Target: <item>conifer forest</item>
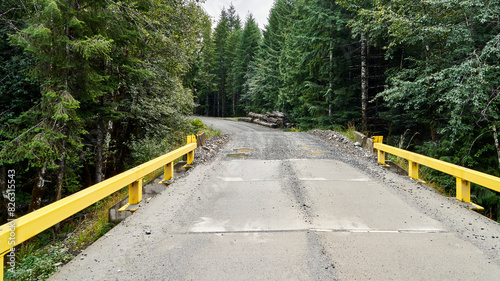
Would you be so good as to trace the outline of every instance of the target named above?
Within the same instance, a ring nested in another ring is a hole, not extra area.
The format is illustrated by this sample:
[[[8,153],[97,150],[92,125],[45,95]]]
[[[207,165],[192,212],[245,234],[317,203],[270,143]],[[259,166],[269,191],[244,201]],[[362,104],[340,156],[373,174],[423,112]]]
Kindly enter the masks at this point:
[[[214,21],[196,0],[2,0],[0,6],[0,184],[2,191],[7,189],[7,171],[15,168],[18,182],[16,197],[24,203],[25,212],[36,209],[169,151],[198,129],[187,117],[194,114],[217,117],[243,117],[250,111],[258,113],[281,111],[303,131],[314,128],[333,129],[352,126],[369,136],[382,135],[389,144],[500,177],[500,0],[275,0],[264,28],[260,28],[252,14],[238,15],[233,5],[226,7]],[[500,194],[473,184],[472,200],[485,207],[484,214],[496,220],[500,219]],[[455,178],[428,170],[430,179],[444,188],[444,193],[453,196],[455,191]],[[5,202],[0,201],[0,209],[5,209]]]

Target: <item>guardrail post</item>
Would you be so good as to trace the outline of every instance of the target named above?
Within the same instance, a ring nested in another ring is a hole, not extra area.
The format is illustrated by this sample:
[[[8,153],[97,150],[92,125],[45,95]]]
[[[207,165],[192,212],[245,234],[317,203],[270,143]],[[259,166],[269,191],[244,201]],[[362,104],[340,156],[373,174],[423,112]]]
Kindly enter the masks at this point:
[[[142,178],[141,178],[136,181],[130,184],[129,185],[129,205],[137,204],[142,201]]]
[[[4,255],[6,254],[1,254],[0,257],[0,263],[2,266],[0,273],[0,281],[3,281],[4,269]]]
[[[413,161],[408,161],[409,165],[408,173],[410,178],[417,179],[418,179],[418,163],[412,162]]]
[[[468,203],[470,203],[470,181],[465,180],[457,177],[456,180],[456,198],[461,201]]]
[[[191,165],[194,160],[194,150],[187,153],[187,164],[185,165]],[[195,135],[189,135],[191,136],[187,136],[187,144],[196,143],[197,143]]]
[[[386,155],[385,157],[385,152],[380,150],[377,150],[377,153],[378,163],[383,165],[387,164],[385,163]]]
[[[164,178],[162,182],[165,183],[169,180],[173,178],[174,176],[174,162],[168,162],[164,167]]]

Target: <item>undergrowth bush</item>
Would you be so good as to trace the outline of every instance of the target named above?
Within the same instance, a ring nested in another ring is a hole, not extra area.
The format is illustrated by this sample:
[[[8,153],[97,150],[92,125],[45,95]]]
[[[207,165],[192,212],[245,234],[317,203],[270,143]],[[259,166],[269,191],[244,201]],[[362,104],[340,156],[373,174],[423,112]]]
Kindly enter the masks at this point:
[[[23,257],[16,265],[15,270],[5,270],[4,276],[5,280],[46,280],[57,271],[59,266],[66,263],[72,259],[72,256],[68,248],[67,248],[61,243],[54,243],[56,244],[49,245],[41,249]]]
[[[190,119],[188,122],[190,126],[189,131],[190,134],[197,134],[203,132],[206,134],[207,138],[208,138],[215,135],[219,135],[220,131],[212,129],[204,124],[201,119]]]

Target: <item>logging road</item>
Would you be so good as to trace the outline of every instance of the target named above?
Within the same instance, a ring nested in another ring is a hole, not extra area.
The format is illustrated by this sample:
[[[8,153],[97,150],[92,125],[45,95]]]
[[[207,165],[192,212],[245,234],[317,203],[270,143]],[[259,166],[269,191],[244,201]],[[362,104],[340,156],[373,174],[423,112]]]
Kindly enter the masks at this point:
[[[247,123],[207,118],[201,118],[204,122],[225,133],[231,134],[231,138],[214,160],[197,166],[158,195],[63,267],[50,280],[471,280],[500,280],[500,225],[466,208],[458,201],[437,194],[428,188],[377,166],[374,158],[357,157],[354,146],[321,139],[311,134],[279,131]]]

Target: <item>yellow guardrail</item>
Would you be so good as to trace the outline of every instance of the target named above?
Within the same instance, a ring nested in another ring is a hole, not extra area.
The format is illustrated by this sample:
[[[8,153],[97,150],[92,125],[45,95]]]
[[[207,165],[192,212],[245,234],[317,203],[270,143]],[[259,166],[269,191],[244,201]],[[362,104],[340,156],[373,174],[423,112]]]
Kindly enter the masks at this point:
[[[173,178],[173,173],[174,161],[182,156],[187,155],[187,165],[191,164],[194,160],[194,151],[197,146],[196,135],[187,136],[187,143],[186,145],[171,152],[140,165],[87,188],[28,214],[6,224],[0,226],[0,263],[3,267],[5,255],[11,252],[14,247],[33,237],[52,226],[73,215],[96,202],[129,185],[129,204],[126,206],[136,206],[142,199],[142,179],[147,175],[163,167],[164,167],[164,178],[163,182]],[[3,281],[3,268],[0,273],[0,281]],[[138,208],[129,208],[128,211],[134,211]]]
[[[385,165],[385,154],[387,153],[406,159],[409,164],[408,173],[410,178],[418,179],[418,165],[422,165],[445,173],[455,177],[456,179],[456,198],[461,201],[470,203],[474,206],[470,209],[483,209],[482,207],[471,202],[470,197],[470,183],[472,182],[497,192],[500,192],[500,178],[480,172],[426,156],[390,146],[388,145],[382,144],[383,138],[382,136],[376,136],[372,138],[373,140],[373,148],[377,150],[378,160],[379,163]]]

